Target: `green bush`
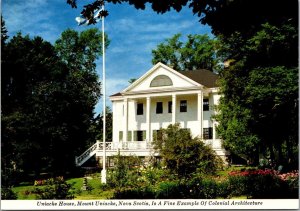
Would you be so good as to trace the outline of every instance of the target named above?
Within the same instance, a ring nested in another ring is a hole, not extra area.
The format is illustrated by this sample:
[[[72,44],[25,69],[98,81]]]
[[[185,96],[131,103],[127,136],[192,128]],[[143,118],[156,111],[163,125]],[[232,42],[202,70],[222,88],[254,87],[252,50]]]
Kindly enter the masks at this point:
[[[180,184],[176,181],[166,181],[159,183],[158,188],[156,192],[156,196],[154,196],[158,199],[175,199],[182,198],[182,191],[184,191],[184,190]]]
[[[289,187],[289,183],[281,179],[274,171],[270,170],[247,170],[249,171],[234,172],[230,174],[228,180],[230,193],[229,196],[234,196],[245,195],[249,198],[255,198],[259,199],[262,198],[266,199],[285,198],[294,198],[299,195],[295,194],[295,192],[298,191],[298,188],[294,189],[294,191]]]
[[[73,199],[74,197],[73,193],[71,191],[71,185],[65,182],[63,178],[61,177],[57,177],[59,178],[51,178],[47,180],[46,185],[45,187],[37,188],[35,188],[34,193],[37,194],[37,199]]]
[[[126,187],[138,187],[139,185],[137,182],[140,175],[139,172],[139,166],[141,166],[141,161],[139,158],[135,157],[123,157],[118,154],[118,155],[114,157],[114,161],[115,165],[110,171],[108,171],[107,179],[108,183],[107,183],[109,187],[120,189]]]
[[[1,190],[1,199],[4,200],[12,200],[17,199],[17,197],[16,193],[13,192],[11,188],[7,187],[2,187]]]
[[[210,146],[206,145],[201,139],[197,138],[192,138],[190,131],[179,127],[181,126],[177,123],[173,125],[169,125],[166,129],[160,129],[160,131],[154,138],[153,144],[155,151],[159,153],[162,158],[163,162],[171,174],[176,175],[179,179],[190,178],[192,174],[196,172],[204,174],[214,174],[216,170],[222,167],[223,163],[221,159]]]
[[[154,199],[155,197],[155,193],[151,188],[147,187],[140,187],[138,188],[124,189],[120,189],[115,191],[112,198],[115,199]]]
[[[243,195],[247,195],[247,188],[246,186],[247,182],[247,178],[244,176],[229,176],[228,180],[226,181],[228,185],[228,197],[239,196]],[[223,183],[225,183],[224,181]]]

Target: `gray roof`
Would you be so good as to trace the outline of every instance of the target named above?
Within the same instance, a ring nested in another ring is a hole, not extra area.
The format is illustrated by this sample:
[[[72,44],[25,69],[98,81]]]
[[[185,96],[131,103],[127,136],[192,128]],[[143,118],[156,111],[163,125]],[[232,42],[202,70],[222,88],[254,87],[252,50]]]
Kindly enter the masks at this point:
[[[219,78],[219,76],[211,71],[210,71],[206,69],[198,69],[200,70],[184,71],[177,71],[180,73],[191,79],[200,84],[204,85],[204,86],[209,88],[218,87],[218,86],[216,83],[216,82]]]

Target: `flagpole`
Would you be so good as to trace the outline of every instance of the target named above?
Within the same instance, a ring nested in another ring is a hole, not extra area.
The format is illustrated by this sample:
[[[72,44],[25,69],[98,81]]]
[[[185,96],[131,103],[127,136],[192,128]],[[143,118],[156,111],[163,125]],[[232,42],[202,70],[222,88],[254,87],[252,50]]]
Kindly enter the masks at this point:
[[[103,69],[103,80],[102,84],[103,96],[103,166],[101,173],[101,182],[105,184],[106,182],[106,85],[105,66],[105,43],[104,24],[104,16],[102,16],[102,54],[103,62],[102,60]],[[102,10],[103,12],[104,10],[104,5],[103,3]]]

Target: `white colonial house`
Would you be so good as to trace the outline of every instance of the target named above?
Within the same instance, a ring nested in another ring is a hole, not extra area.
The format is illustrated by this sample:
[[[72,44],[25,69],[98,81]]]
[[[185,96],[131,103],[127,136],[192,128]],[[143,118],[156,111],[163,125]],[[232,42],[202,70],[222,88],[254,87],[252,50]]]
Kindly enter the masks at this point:
[[[225,159],[227,153],[222,147],[222,141],[218,136],[215,129],[217,124],[212,118],[215,113],[214,106],[217,105],[220,97],[216,83],[218,75],[210,71],[202,69],[198,70],[179,72],[161,63],[158,63],[124,90],[111,96],[113,117],[113,137],[112,141],[106,143],[106,157],[116,155],[119,151],[122,156],[129,156],[133,155],[143,157],[160,156],[153,151],[152,144],[153,139],[158,130],[165,128],[171,124],[179,123],[181,127],[189,129],[192,135],[200,137],[206,144],[211,145],[218,155]],[[80,165],[92,156],[103,156],[103,146],[102,142],[97,142],[93,146],[80,156],[76,158],[77,165]]]

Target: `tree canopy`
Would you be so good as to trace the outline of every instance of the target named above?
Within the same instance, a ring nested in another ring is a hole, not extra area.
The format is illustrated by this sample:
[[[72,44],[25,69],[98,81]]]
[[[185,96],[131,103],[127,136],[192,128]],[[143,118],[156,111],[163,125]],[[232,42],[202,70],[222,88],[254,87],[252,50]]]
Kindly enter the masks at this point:
[[[170,66],[176,70],[181,71],[187,70],[206,69],[212,70],[218,61],[216,57],[217,47],[217,40],[213,39],[210,39],[208,35],[187,35],[187,40],[184,44],[180,39],[182,34],[176,34],[171,38],[167,39],[164,43],[159,44],[156,49],[152,50],[152,63],[155,64],[161,62],[165,64]]]
[[[261,24],[267,21],[271,24],[279,25],[290,19],[297,27],[298,23],[298,2],[295,0],[284,1],[280,0],[266,0],[262,1],[258,0],[221,0],[217,1],[213,0],[180,0],[176,1],[170,0],[106,0],[91,0],[90,3],[86,4],[81,13],[88,18],[92,20],[94,9],[98,8],[105,2],[117,4],[127,3],[133,6],[137,9],[145,9],[147,4],[151,5],[152,9],[158,13],[164,13],[173,9],[179,13],[183,7],[187,6],[191,9],[193,13],[199,17],[199,21],[203,24],[207,24],[212,27],[212,32],[216,35],[222,34],[228,36],[236,31],[240,31],[244,34],[251,34],[255,33],[257,27],[260,27]],[[77,0],[67,0],[67,3],[73,7],[77,7]],[[108,15],[106,11],[104,15]]]
[[[8,185],[24,175],[33,174],[38,175],[42,172],[48,172],[52,174],[64,174],[71,171],[74,167],[74,157],[84,151],[91,141],[97,139],[90,129],[94,118],[94,107],[100,98],[100,85],[95,69],[96,58],[101,55],[101,46],[99,40],[102,34],[96,29],[91,29],[79,33],[67,29],[57,41],[55,46],[39,37],[30,38],[28,35],[24,36],[20,33],[12,37],[2,48],[2,68],[1,75],[2,79],[1,88],[2,101],[1,105],[2,131],[2,174],[3,184]]]

